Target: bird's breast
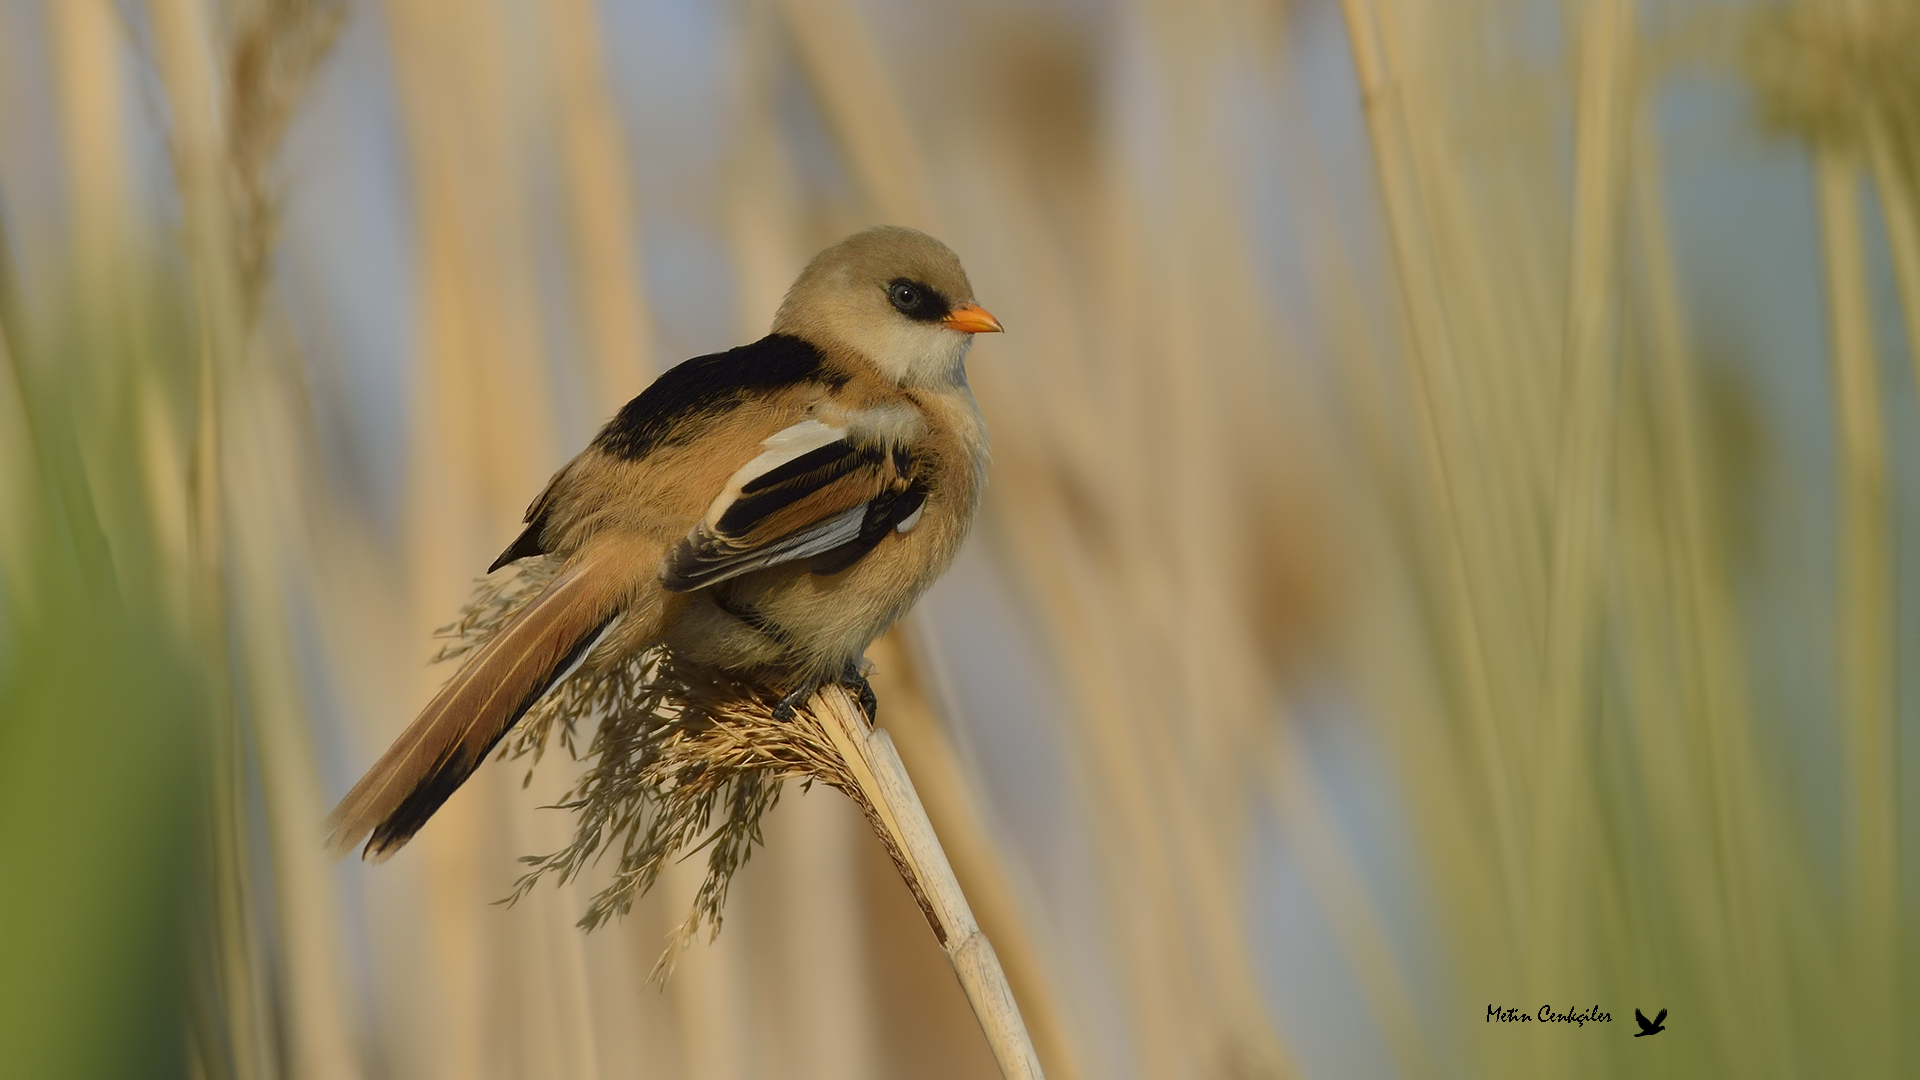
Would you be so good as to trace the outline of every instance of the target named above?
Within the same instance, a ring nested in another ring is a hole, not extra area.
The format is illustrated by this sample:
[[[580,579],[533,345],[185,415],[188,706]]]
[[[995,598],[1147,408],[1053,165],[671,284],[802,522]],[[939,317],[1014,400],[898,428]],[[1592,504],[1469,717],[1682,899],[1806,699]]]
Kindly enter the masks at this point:
[[[904,517],[863,558],[837,573],[815,574],[803,563],[775,566],[722,582],[695,594],[671,643],[684,654],[729,666],[758,667],[787,679],[826,679],[836,676],[907,610],[952,563],[971,526],[980,495],[987,457],[984,427],[970,397],[930,396],[912,403],[924,426],[921,437],[898,447],[911,461],[914,478],[926,494],[917,510]]]

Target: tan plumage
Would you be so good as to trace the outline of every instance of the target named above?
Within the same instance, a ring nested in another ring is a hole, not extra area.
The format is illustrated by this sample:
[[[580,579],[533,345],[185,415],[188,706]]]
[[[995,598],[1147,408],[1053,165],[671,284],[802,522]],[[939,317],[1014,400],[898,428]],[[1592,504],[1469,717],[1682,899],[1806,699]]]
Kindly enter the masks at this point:
[[[984,477],[987,440],[962,367],[972,333],[1001,328],[976,305],[960,262],[943,244],[913,230],[890,227],[863,232],[821,253],[802,271],[763,341],[681,365],[664,375],[611,420],[588,448],[559,471],[529,509],[526,529],[492,567],[534,555],[558,557],[563,567],[544,591],[468,661],[329,816],[330,848],[341,855],[367,838],[366,856],[381,858],[403,845],[582,651],[589,666],[604,667],[660,642],[686,660],[744,674],[779,692],[803,691],[840,676],[951,562],[971,521]]]

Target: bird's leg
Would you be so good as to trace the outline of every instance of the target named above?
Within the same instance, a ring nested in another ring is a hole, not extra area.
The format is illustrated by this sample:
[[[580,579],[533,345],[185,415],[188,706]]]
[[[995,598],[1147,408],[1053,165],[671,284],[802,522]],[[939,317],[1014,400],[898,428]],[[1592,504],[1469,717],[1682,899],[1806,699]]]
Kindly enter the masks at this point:
[[[796,711],[813,693],[817,687],[804,682],[801,686],[781,698],[775,705],[773,711],[773,718],[776,722],[785,723],[792,721]]]
[[[849,661],[840,679],[842,685],[856,692],[858,702],[868,721],[869,727],[877,722],[877,698],[865,674],[857,661]]]

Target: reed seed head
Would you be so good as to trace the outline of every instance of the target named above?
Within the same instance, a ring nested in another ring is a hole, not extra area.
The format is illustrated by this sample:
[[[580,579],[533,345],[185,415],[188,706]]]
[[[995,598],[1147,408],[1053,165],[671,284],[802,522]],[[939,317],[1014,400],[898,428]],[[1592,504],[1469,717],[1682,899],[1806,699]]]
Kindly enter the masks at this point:
[[[528,780],[552,737],[587,768],[557,808],[573,812],[579,819],[573,841],[554,853],[521,857],[528,867],[505,902],[518,901],[549,874],[566,884],[611,853],[615,856],[611,880],[594,894],[578,924],[589,931],[629,912],[636,898],[651,889],[668,863],[706,848],[707,870],[687,916],[670,939],[652,975],[664,981],[680,949],[694,939],[703,923],[717,937],[730,882],[762,840],[761,819],[778,801],[785,780],[821,781],[851,796],[871,821],[876,818],[820,721],[803,707],[788,720],[775,720],[778,692],[682,660],[658,646],[621,662],[595,666],[591,661],[558,683],[531,708],[502,746],[502,758],[529,759]],[[438,632],[449,641],[435,660],[451,660],[481,646],[546,585],[560,564],[541,558],[522,563],[519,572],[482,580],[456,622]]]

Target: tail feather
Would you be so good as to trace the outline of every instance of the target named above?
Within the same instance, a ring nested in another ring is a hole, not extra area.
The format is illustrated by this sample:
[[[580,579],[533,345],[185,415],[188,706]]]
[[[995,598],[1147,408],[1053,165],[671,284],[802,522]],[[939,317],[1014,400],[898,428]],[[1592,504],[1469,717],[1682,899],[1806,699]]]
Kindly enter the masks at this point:
[[[328,850],[338,858],[366,839],[365,857],[378,862],[402,847],[476,769],[525,712],[574,666],[630,596],[637,566],[621,552],[605,549],[581,553],[483,647],[475,653],[329,815]]]

